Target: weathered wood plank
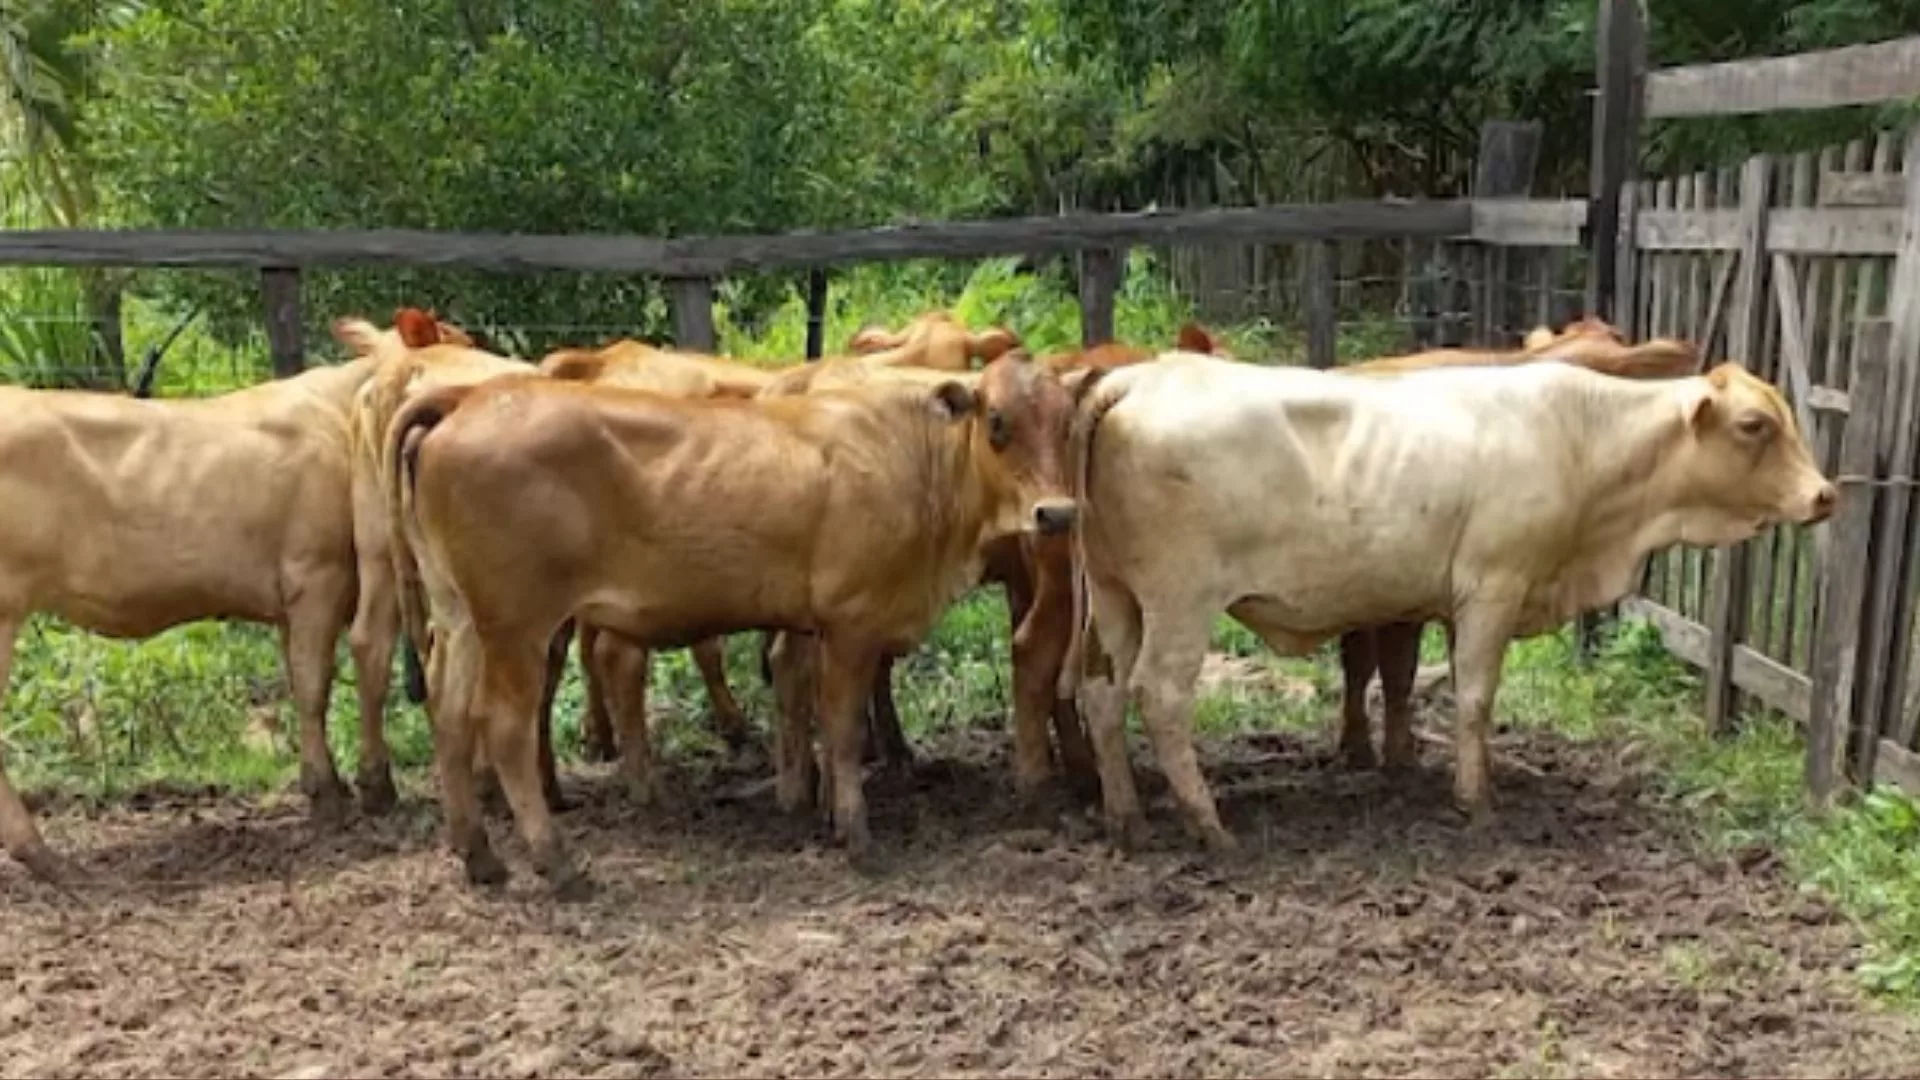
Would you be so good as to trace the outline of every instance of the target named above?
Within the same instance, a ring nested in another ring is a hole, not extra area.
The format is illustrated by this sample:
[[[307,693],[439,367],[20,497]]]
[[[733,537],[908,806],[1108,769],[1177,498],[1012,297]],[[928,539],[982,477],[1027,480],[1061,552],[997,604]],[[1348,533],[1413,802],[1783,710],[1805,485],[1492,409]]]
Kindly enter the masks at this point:
[[[1817,385],[1810,388],[1808,395],[1809,404],[1816,411],[1834,413],[1845,415],[1851,413],[1851,392],[1840,390],[1830,387]]]
[[[1885,208],[1843,207],[1822,208],[1784,207],[1773,210],[1768,224],[1767,247],[1774,252],[1815,255],[1892,255],[1898,247],[1901,211]],[[1644,250],[1663,251],[1735,250],[1739,245],[1738,210],[1641,210],[1636,225],[1636,245]]]
[[[1309,244],[1306,253],[1306,287],[1307,356],[1310,367],[1323,370],[1332,368],[1336,362],[1337,338],[1336,299],[1333,249],[1328,242],[1318,241]]]
[[[1911,493],[1905,484],[1887,487],[1879,496],[1883,511],[1876,520],[1871,588],[1862,645],[1863,667],[1860,685],[1864,722],[1856,728],[1855,767],[1860,775],[1872,775],[1879,734],[1899,711],[1908,660],[1904,646],[1908,633],[1907,573],[1914,534]],[[1882,475],[1913,476],[1916,426],[1920,426],[1920,383],[1915,380],[1920,362],[1920,166],[1920,128],[1908,133],[1904,150],[1906,192],[1903,230],[1889,285],[1889,372],[1880,429],[1882,440],[1878,459]]]
[[[1801,305],[1802,300],[1799,276],[1791,258],[1776,252],[1773,257],[1775,296],[1780,315],[1780,350],[1789,392],[1792,398],[1797,420],[1805,436],[1809,438],[1815,429],[1811,402],[1813,384],[1810,373],[1810,328],[1803,317]]]
[[[1530,199],[1515,197],[1477,197],[1470,200],[1471,222],[1470,239],[1484,244],[1520,247],[1577,247],[1588,216],[1588,203],[1577,200]]]
[[[1590,257],[1587,288],[1587,310],[1617,324],[1621,321],[1618,301],[1620,197],[1637,170],[1646,60],[1646,27],[1639,0],[1602,0],[1598,10],[1595,40],[1598,88],[1594,100],[1590,178],[1593,205],[1588,216]]]
[[[1710,357],[1713,353],[1712,345],[1716,335],[1722,334],[1722,325],[1725,305],[1737,264],[1737,257],[1708,255],[1718,261],[1709,306],[1693,337],[1704,357]]]
[[[299,374],[305,367],[305,353],[302,328],[300,271],[293,268],[281,266],[264,268],[260,274],[267,336],[273,371],[277,379]]]
[[[1891,740],[1881,739],[1878,744],[1878,755],[1873,772],[1875,783],[1887,783],[1901,788],[1911,797],[1920,799],[1920,755]]]
[[[188,230],[0,230],[0,265],[267,267],[337,265],[455,267],[502,272],[566,270],[680,277],[718,277],[732,271],[925,258],[965,258],[1012,254],[1068,253],[1089,248],[1230,242],[1282,243],[1316,239],[1381,239],[1408,236],[1470,236],[1473,214],[1469,200],[1399,202],[1357,201],[1265,207],[1059,216],[907,225],[864,230],[660,239],[642,236],[445,233],[411,230],[270,231]]]
[[[1731,661],[1732,679],[1739,689],[1752,695],[1766,705],[1799,722],[1805,722],[1811,702],[1811,682],[1807,677],[1743,645],[1734,647]],[[1710,657],[1712,636],[1704,626],[1669,608],[1642,597],[1631,597],[1620,602],[1621,613],[1624,617],[1644,619],[1656,626],[1669,653],[1697,668],[1706,668]]]
[[[1082,329],[1082,347],[1087,348],[1115,340],[1115,296],[1125,269],[1126,252],[1114,248],[1098,247],[1082,251],[1080,258],[1079,293]]]
[[[1761,113],[1789,109],[1818,109],[1920,96],[1920,36],[1778,57],[1670,68],[1651,72],[1645,78],[1644,117],[1655,118]]]
[[[1823,172],[1820,181],[1819,205],[1826,207],[1899,207],[1904,196],[1904,181],[1898,174],[1832,170]]]
[[[677,278],[670,283],[675,346],[681,350],[705,353],[717,352],[717,338],[713,316],[714,285],[710,278]]]
[[[1864,485],[1847,489],[1829,526],[1830,540],[1818,570],[1820,581],[1819,619],[1815,626],[1811,669],[1813,686],[1806,749],[1806,775],[1810,798],[1818,809],[1827,806],[1842,775],[1849,728],[1855,721],[1855,691],[1860,673],[1861,622],[1869,586],[1870,556],[1876,489]],[[1869,408],[1848,416],[1842,432],[1839,475],[1871,475],[1879,439],[1880,410]],[[1861,328],[1861,358],[1854,388],[1867,401],[1878,400],[1886,386],[1888,324],[1881,321]]]
[[[1770,194],[1771,160],[1763,154],[1749,158],[1741,173],[1739,214],[1741,239],[1739,276],[1736,282],[1729,329],[1729,353],[1751,364],[1752,352],[1762,336],[1766,314],[1764,286],[1766,275],[1765,247]],[[1722,732],[1730,726],[1734,712],[1733,653],[1743,634],[1746,611],[1746,586],[1749,545],[1741,544],[1721,550],[1715,562],[1706,623],[1712,634],[1706,690],[1707,722],[1711,731]]]

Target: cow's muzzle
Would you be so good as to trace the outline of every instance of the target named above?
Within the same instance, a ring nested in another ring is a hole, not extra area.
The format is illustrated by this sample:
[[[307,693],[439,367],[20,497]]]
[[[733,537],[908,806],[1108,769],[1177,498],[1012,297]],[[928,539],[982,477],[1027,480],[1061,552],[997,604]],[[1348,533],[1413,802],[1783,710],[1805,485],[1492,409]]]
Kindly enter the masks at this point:
[[[1047,499],[1036,503],[1033,511],[1035,528],[1041,535],[1056,536],[1065,533],[1071,529],[1077,517],[1077,506],[1072,499]]]
[[[1810,525],[1825,521],[1832,515],[1837,506],[1839,494],[1836,485],[1830,482],[1823,482],[1809,497],[1802,523]]]

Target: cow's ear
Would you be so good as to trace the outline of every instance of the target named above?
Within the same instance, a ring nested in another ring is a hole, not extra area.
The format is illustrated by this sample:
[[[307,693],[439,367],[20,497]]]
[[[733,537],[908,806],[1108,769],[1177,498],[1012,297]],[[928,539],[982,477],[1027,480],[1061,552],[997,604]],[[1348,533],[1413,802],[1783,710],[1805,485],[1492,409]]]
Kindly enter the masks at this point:
[[[439,343],[439,325],[432,315],[416,307],[404,307],[395,312],[394,327],[404,343],[410,348],[424,348]]]
[[[994,327],[979,333],[969,335],[969,354],[986,362],[990,362],[1019,347],[1021,343],[1017,336],[1003,327]]]
[[[1699,432],[1704,430],[1712,414],[1715,389],[1709,378],[1687,380],[1680,401],[1681,414],[1683,421],[1691,431]]]
[[[1068,371],[1060,376],[1061,383],[1067,390],[1072,399],[1077,405],[1105,374],[1107,369],[1089,367]]]
[[[930,402],[935,414],[945,421],[956,421],[972,413],[978,405],[978,395],[963,383],[956,381],[942,382],[935,390]]]
[[[1553,343],[1556,339],[1552,331],[1547,326],[1541,325],[1528,332],[1523,341],[1523,348],[1528,351],[1533,351],[1545,348]]]

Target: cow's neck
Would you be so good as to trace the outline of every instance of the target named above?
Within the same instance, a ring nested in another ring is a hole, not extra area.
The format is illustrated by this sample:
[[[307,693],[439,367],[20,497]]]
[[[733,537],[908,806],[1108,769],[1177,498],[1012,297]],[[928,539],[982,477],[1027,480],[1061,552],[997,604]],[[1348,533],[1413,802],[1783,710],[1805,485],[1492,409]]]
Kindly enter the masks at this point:
[[[980,579],[982,561],[981,554],[994,521],[994,495],[983,463],[975,459],[974,420],[928,424],[919,489],[921,521],[925,523],[926,565],[936,571],[927,579],[929,618],[934,618]]]
[[[1555,576],[1557,594],[1549,603],[1556,611],[1539,613],[1550,624],[1617,602],[1637,586],[1648,555],[1680,540],[1679,488],[1672,465],[1684,455],[1687,435],[1674,380],[1638,382],[1605,377],[1581,378],[1567,387],[1572,398],[1561,413],[1574,446],[1592,450],[1575,459],[1583,501],[1570,542],[1570,555]]]

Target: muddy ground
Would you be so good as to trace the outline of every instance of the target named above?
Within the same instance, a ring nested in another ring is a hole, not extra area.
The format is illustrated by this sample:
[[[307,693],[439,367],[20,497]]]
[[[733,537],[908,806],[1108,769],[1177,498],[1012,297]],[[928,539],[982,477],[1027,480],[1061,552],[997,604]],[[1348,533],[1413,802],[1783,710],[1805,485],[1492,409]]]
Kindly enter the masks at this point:
[[[501,845],[518,876],[504,895],[474,893],[436,843],[437,810],[422,794],[395,816],[316,833],[298,803],[171,794],[92,814],[56,805],[45,813],[50,839],[100,881],[81,908],[0,861],[0,1074],[15,1075],[498,1076],[965,1075],[1920,1076],[1920,1041],[1901,1019],[1862,1000],[1848,975],[1859,941],[1831,910],[1790,888],[1765,852],[1702,858],[1614,746],[1570,744],[1538,733],[1500,737],[1499,822],[1483,835],[1464,832],[1448,809],[1445,747],[1430,746],[1424,773],[1398,784],[1338,767],[1319,738],[1263,735],[1210,746],[1208,767],[1232,825],[1254,853],[1240,865],[1207,866],[1186,849],[1162,794],[1152,850],[1118,860],[1084,821],[1038,831],[1014,817],[1001,733],[962,732],[921,748],[933,761],[916,779],[873,781],[876,836],[897,856],[887,877],[854,877],[835,852],[778,819],[765,791],[729,800],[743,776],[690,772],[688,807],[667,815],[636,812],[600,770],[568,777],[581,806],[563,819],[602,890],[580,907],[548,902],[514,841]]]

